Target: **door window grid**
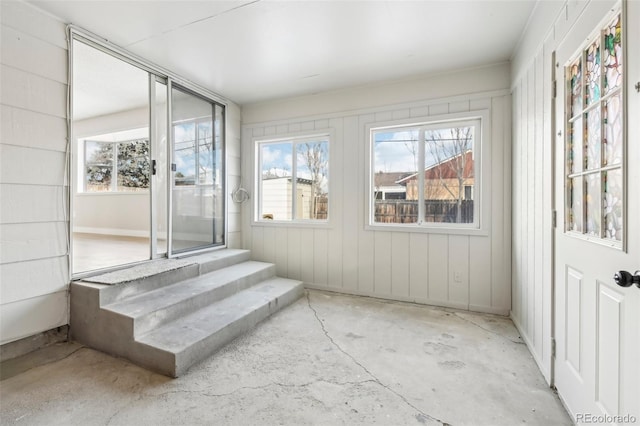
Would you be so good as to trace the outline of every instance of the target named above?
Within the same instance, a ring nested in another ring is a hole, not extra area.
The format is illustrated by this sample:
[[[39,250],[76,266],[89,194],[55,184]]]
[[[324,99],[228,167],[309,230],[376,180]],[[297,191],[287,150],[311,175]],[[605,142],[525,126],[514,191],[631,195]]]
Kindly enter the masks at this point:
[[[622,64],[621,18],[619,14],[609,22],[589,44],[576,55],[565,70],[567,91],[566,104],[569,111],[567,124],[568,134],[566,152],[567,189],[566,194],[567,202],[565,230],[621,245],[623,236],[623,190],[622,157],[623,153]]]

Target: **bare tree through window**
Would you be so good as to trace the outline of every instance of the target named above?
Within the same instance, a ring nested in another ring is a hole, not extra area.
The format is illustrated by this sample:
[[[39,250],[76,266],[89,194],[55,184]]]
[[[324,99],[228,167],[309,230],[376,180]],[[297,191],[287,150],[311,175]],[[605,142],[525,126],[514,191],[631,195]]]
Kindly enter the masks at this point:
[[[443,130],[433,130],[425,132],[425,141],[427,149],[435,161],[435,166],[427,170],[425,174],[425,190],[428,186],[431,193],[435,192],[433,186],[438,185],[449,194],[451,199],[457,200],[456,223],[462,223],[462,206],[464,198],[464,185],[473,178],[473,157],[472,153],[473,143],[472,127],[457,127]],[[437,178],[437,183],[433,182]]]
[[[311,205],[312,219],[318,219],[318,199],[323,196],[326,191],[323,190],[328,174],[328,147],[326,142],[306,142],[297,145],[297,153],[307,167],[310,174],[311,188],[311,192],[312,196],[310,201]]]

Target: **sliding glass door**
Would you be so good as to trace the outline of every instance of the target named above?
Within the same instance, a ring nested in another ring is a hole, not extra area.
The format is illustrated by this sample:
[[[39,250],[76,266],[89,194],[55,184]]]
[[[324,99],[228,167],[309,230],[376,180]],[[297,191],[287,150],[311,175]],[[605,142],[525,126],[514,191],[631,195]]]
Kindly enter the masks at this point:
[[[171,185],[171,222],[170,251],[172,255],[184,252],[208,248],[225,244],[224,207],[224,107],[193,92],[173,84],[171,88],[171,122],[172,144]]]
[[[125,52],[72,30],[72,160],[69,171],[71,178],[71,229],[72,273],[74,277],[86,276],[140,262],[186,254],[225,245],[224,154],[225,106],[213,100],[210,94],[189,84],[187,88],[174,83],[177,78],[131,57]]]

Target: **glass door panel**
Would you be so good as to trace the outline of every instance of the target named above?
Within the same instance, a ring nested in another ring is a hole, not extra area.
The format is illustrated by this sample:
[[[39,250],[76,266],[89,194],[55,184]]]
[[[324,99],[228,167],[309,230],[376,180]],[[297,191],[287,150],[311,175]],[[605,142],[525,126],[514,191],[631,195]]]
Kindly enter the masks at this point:
[[[72,248],[72,275],[84,274],[148,260],[150,256],[150,184],[151,180],[149,102],[149,73],[89,43],[74,38],[72,45],[73,61],[72,100],[73,104],[72,127],[72,218],[71,240]]]
[[[224,244],[224,214],[223,197],[224,191],[223,168],[223,107],[181,88],[173,86],[171,90],[172,150],[172,187],[171,254],[211,247]]]

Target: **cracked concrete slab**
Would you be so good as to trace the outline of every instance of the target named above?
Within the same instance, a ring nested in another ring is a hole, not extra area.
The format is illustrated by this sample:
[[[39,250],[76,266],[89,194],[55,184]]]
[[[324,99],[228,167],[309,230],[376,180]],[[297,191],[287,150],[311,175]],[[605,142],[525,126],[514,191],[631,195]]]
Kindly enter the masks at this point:
[[[87,348],[80,349],[64,359],[36,367],[0,382],[0,420],[2,424],[46,425],[248,424],[327,425],[344,424],[511,425],[515,423],[569,425],[571,421],[556,396],[546,385],[525,345],[521,344],[516,330],[507,318],[313,291],[192,369],[183,377],[171,379],[146,371],[124,360],[111,357]]]

